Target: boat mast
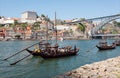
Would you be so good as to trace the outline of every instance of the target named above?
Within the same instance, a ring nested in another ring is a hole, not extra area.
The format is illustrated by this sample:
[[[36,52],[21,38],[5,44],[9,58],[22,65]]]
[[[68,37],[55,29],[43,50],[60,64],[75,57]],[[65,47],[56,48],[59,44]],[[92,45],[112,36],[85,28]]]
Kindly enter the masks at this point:
[[[57,43],[57,32],[56,21],[56,11],[55,14],[55,18],[54,27],[56,35],[56,45]]]
[[[48,44],[48,15],[46,18],[46,40]]]

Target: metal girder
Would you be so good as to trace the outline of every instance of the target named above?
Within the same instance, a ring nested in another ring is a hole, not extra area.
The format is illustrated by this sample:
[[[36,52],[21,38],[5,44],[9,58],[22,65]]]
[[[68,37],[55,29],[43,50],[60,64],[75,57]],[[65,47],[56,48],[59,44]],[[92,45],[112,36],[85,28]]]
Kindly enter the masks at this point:
[[[106,17],[104,20],[91,30],[93,35],[96,33],[94,32],[96,32],[102,27],[108,23],[116,19],[119,19],[120,17],[120,13],[119,15],[109,16],[111,17]]]
[[[114,15],[106,16],[94,18],[82,20],[71,22],[63,23],[66,24],[71,24],[80,23],[87,20],[87,21],[91,21],[104,19],[109,18],[116,17],[120,16],[120,14],[118,14]]]

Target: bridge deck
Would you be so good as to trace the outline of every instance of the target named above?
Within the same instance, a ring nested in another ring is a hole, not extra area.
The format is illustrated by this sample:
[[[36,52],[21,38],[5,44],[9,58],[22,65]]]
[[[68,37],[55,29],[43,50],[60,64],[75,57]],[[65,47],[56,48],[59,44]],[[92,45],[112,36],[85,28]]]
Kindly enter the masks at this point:
[[[120,36],[120,34],[93,34],[95,35],[91,35],[94,36]]]

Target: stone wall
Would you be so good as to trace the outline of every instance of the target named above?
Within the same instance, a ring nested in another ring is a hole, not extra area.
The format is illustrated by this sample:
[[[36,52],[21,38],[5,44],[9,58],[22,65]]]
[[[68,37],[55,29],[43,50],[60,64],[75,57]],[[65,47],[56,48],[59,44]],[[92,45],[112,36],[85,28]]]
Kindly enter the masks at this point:
[[[100,62],[96,62],[92,64],[87,64],[83,66],[81,66],[81,67],[71,71],[64,74],[59,75],[54,78],[120,78],[120,55],[119,57],[113,58],[108,59]]]

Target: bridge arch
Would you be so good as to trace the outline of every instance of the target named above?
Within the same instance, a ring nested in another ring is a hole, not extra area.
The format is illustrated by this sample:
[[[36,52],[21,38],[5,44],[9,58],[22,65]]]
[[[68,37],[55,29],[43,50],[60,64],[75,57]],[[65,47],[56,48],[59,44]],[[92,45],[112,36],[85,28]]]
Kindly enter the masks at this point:
[[[97,34],[96,33],[100,28],[104,26],[108,23],[114,20],[119,19],[120,19],[120,14],[119,16],[109,17],[106,18],[102,21],[96,26],[91,30],[91,33],[93,36]]]
[[[64,24],[76,24],[76,23],[82,23],[83,22],[86,21],[87,23],[92,24],[90,25],[91,28],[90,28],[91,30],[87,32],[89,36],[92,37],[97,35],[99,35],[95,33],[102,27],[105,26],[108,23],[114,20],[119,19],[120,18],[120,14],[116,14],[117,15],[103,16],[103,17],[91,18],[92,19],[78,20],[78,21],[68,22]],[[96,20],[100,20],[101,22],[97,26],[93,25],[92,21],[94,21],[94,20],[96,21]],[[101,20],[102,20],[102,21]]]

